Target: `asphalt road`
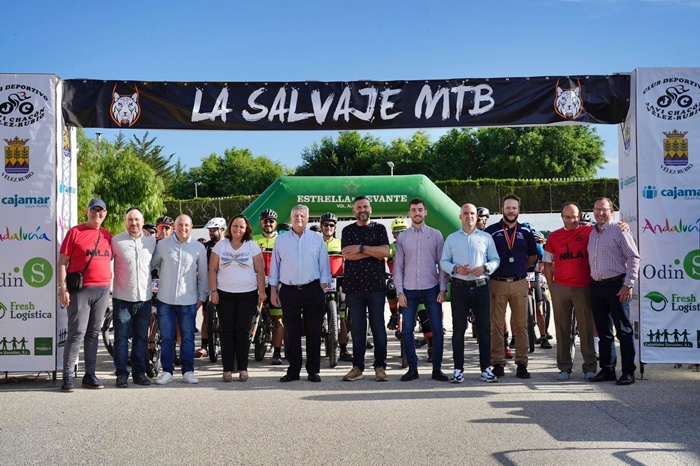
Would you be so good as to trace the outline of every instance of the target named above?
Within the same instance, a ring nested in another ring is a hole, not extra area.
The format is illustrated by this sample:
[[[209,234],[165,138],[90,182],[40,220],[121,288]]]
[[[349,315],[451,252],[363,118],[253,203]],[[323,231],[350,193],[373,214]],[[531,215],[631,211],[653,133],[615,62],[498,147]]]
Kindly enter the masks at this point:
[[[259,364],[251,358],[249,382],[223,383],[220,364],[199,359],[195,362],[200,385],[185,385],[178,374],[170,385],[116,389],[111,358],[101,346],[97,374],[105,384],[105,390],[77,389],[75,393],[63,395],[46,374],[12,374],[0,384],[0,457],[6,465],[43,464],[304,464],[472,464],[476,465],[599,464],[665,465],[700,464],[699,428],[697,403],[700,398],[700,372],[668,365],[646,365],[644,377],[631,386],[584,382],[578,357],[574,363],[577,370],[567,382],[556,382],[555,349],[538,349],[530,355],[531,380],[517,380],[512,362],[497,384],[479,382],[477,346],[471,337],[466,344],[466,379],[463,385],[432,381],[425,348],[419,350],[421,379],[403,383],[398,341],[389,334],[388,383],[374,382],[370,351],[364,380],[341,382],[351,363],[341,363],[335,368],[322,367],[320,384],[305,380],[284,384],[278,382],[287,366],[270,366],[269,358]],[[452,372],[451,339],[448,319],[444,372]]]

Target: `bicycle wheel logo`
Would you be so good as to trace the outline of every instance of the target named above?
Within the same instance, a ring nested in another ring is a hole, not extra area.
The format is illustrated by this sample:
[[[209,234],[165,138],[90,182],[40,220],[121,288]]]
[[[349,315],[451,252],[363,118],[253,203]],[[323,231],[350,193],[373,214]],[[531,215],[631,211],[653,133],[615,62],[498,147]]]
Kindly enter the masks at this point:
[[[643,92],[647,111],[659,119],[676,121],[686,119],[695,116],[700,110],[700,85],[690,79],[677,77],[668,77],[656,81],[645,87]]]

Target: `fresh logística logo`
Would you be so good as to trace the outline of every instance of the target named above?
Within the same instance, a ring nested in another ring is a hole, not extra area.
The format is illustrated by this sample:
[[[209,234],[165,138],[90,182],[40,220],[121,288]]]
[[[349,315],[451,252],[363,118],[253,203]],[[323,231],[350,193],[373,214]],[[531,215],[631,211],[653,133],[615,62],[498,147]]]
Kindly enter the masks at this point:
[[[49,311],[40,310],[31,302],[22,302],[10,301],[9,305],[6,305],[0,301],[0,320],[7,315],[11,319],[21,320],[24,321],[36,319],[51,319],[54,315]]]
[[[687,313],[693,311],[700,311],[700,306],[694,294],[686,295],[682,295],[673,293],[670,300],[663,294],[657,291],[652,291],[643,296],[650,300],[650,305],[651,309],[657,312],[665,311],[670,303],[672,312],[680,312]]]

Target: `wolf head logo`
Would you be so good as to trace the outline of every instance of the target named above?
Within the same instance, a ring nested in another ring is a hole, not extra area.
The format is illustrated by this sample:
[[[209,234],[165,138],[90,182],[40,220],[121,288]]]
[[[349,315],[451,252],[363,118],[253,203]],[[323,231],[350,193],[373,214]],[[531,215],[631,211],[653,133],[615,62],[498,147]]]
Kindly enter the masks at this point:
[[[559,82],[557,82],[555,103],[554,101],[554,107],[557,114],[566,119],[575,119],[579,116],[583,109],[583,101],[581,97],[580,84],[575,88],[565,89],[559,86]]]

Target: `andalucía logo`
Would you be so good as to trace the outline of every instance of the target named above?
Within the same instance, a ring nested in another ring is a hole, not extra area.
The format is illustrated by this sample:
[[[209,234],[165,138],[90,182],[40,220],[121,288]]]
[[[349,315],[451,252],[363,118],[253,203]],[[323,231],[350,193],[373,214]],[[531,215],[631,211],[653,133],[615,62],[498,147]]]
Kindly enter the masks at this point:
[[[656,186],[649,185],[651,186],[644,186],[642,190],[642,196],[647,199],[655,199],[659,194],[663,197],[668,197],[677,200],[700,200],[700,190],[690,188],[686,189],[675,186],[671,188],[657,190]]]
[[[660,168],[665,172],[671,174],[682,174],[687,172],[693,168],[693,164],[689,164],[689,150],[688,141],[684,136],[689,132],[679,132],[675,129],[671,132],[663,132],[666,137],[663,141],[663,164]]]
[[[9,181],[16,182],[24,181],[30,178],[34,173],[30,171],[30,149],[26,144],[30,139],[20,139],[16,136],[12,139],[4,139],[7,144],[4,150],[4,167],[3,178]]]
[[[653,234],[674,233],[696,233],[700,232],[700,218],[689,221],[681,218],[677,222],[671,223],[669,219],[665,219],[665,223],[652,223],[652,221],[645,217],[642,229],[642,233],[646,233],[649,232]]]
[[[647,111],[656,117],[665,120],[683,120],[692,117],[700,111],[700,85],[692,80],[685,78],[673,77],[670,77],[658,80],[646,87],[643,92]]]
[[[9,84],[0,89],[0,125],[8,127],[21,127],[28,126],[41,120],[45,114],[45,109],[48,98],[40,91],[24,84]]]
[[[42,226],[37,226],[33,231],[31,229],[25,229],[21,226],[17,229],[10,230],[8,225],[3,231],[0,227],[0,244],[5,241],[39,241],[43,240],[51,242],[51,240],[46,233],[41,230]]]
[[[671,303],[671,311],[687,313],[693,311],[700,311],[700,306],[694,294],[686,295],[680,295],[675,293],[671,295],[670,305]],[[649,304],[652,310],[659,312],[664,311],[669,303],[668,297],[657,291],[652,291],[647,294],[644,297],[650,300]]]

